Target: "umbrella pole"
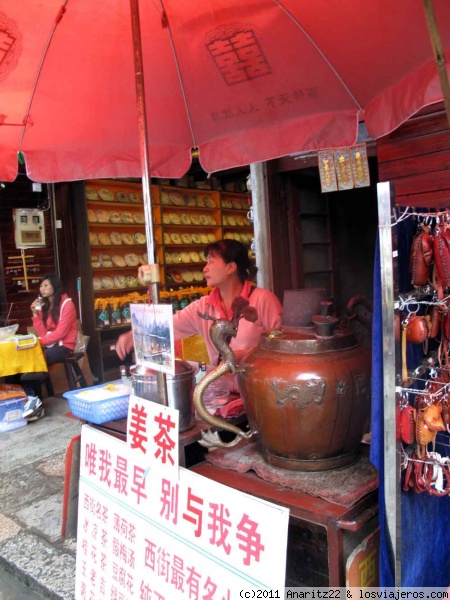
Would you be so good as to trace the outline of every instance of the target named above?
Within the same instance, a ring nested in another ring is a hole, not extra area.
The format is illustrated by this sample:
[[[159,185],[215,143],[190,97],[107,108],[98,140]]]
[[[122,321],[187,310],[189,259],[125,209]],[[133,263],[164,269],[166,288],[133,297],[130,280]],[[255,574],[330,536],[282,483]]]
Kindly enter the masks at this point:
[[[438,69],[443,96],[444,104],[449,125],[450,127],[450,86],[446,67],[445,56],[440,36],[437,25],[433,4],[433,0],[423,0],[428,30],[430,37],[435,59]]]
[[[135,78],[137,106],[139,138],[142,172],[142,181],[147,249],[151,269],[146,270],[146,274],[151,304],[159,304],[159,266],[156,260],[153,226],[150,167],[147,120],[146,113],[144,78],[143,68],[141,34],[139,11],[139,0],[130,0],[134,63],[135,67]],[[168,406],[168,401],[166,379],[165,373],[157,372],[158,403]]]

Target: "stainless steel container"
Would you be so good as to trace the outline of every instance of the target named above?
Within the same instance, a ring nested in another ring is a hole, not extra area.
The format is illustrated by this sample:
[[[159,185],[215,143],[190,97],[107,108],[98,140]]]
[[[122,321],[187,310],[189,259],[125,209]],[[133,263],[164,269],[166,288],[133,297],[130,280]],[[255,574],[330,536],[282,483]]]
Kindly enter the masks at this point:
[[[179,410],[179,431],[182,432],[192,428],[194,424],[193,417],[193,407],[192,398],[195,381],[195,375],[198,369],[186,361],[180,359],[176,359],[175,364],[175,375],[166,374],[166,379],[168,402],[169,407]],[[158,403],[157,375],[156,371],[137,365],[130,367],[131,378],[134,394],[144,399],[149,400]]]

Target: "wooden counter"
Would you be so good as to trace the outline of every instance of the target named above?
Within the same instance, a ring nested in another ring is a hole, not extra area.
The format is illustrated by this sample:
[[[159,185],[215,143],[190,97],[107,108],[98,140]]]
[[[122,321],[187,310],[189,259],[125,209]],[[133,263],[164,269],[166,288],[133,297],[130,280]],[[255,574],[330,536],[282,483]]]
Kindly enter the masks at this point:
[[[324,500],[324,499],[267,482],[259,477],[253,472],[240,473],[236,471],[222,468],[204,462],[192,467],[192,470],[200,475],[241,491],[289,508],[290,514],[287,556],[286,586],[296,587],[309,586],[325,586],[340,587],[345,586],[345,565],[347,558],[361,540],[377,527],[378,515],[377,491],[372,492],[359,500],[350,508]]]
[[[202,421],[195,420],[192,428],[180,434],[180,450],[179,463],[199,474],[222,484],[273,503],[287,507],[290,511],[287,553],[286,586],[293,587],[321,586],[326,587],[344,587],[346,582],[346,564],[348,558],[362,542],[366,540],[378,527],[378,494],[377,490],[363,496],[350,507],[330,502],[318,497],[265,481],[253,472],[240,473],[234,470],[221,468],[204,461],[206,451],[198,444],[202,431],[209,429],[209,425]],[[92,426],[125,441],[127,420],[121,419],[113,422]],[[372,557],[371,567],[378,577],[377,554]],[[243,425],[246,421],[246,416],[234,420],[234,424]]]

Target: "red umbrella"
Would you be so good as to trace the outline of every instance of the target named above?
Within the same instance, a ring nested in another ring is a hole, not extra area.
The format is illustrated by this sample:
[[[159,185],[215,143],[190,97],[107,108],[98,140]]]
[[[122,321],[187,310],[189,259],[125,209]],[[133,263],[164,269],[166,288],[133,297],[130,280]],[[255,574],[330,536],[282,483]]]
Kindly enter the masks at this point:
[[[147,121],[145,158],[151,164],[141,167],[142,108],[143,94],[136,101],[134,51],[129,0],[62,0],[0,0],[0,182],[16,178],[18,150],[25,155],[28,175],[32,180],[47,182],[92,178],[134,176],[179,177],[189,169],[192,148],[197,148],[204,171],[212,172],[294,153],[355,144],[360,120],[364,120],[369,135],[375,139],[389,133],[421,108],[444,99],[450,115],[450,102],[445,58],[450,59],[450,0],[434,0],[435,20],[426,18],[421,0],[139,0],[140,10]],[[147,228],[151,226],[149,183],[143,179]],[[165,403],[163,377],[157,380],[162,399]],[[152,298],[157,301],[157,282],[152,280]],[[396,521],[389,515],[393,539]],[[427,9],[432,9],[432,0],[422,0]],[[154,244],[150,230],[146,243]]]
[[[190,167],[191,149],[197,146],[202,167],[209,172],[295,153],[356,143],[359,120],[364,119],[369,133],[374,139],[389,133],[420,108],[443,99],[422,3],[418,0],[374,0],[370,2],[342,0],[141,0],[140,7],[151,176],[181,177]],[[18,150],[25,155],[28,175],[32,180],[49,182],[97,177],[141,176],[132,33],[128,0],[67,0],[61,7],[61,0],[0,0],[0,180],[9,181],[16,177]],[[436,18],[444,51],[450,49],[450,1],[434,0]]]

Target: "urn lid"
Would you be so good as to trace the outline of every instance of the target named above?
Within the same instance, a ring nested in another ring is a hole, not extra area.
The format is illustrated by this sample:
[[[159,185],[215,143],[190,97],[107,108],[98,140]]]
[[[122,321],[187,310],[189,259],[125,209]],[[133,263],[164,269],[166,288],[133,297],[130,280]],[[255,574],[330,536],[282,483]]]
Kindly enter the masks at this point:
[[[332,336],[325,336],[317,335],[313,329],[307,327],[303,328],[294,328],[284,327],[279,331],[272,331],[261,336],[258,347],[267,350],[274,352],[280,352],[294,354],[317,354],[337,352],[352,349],[358,345],[357,339],[351,330],[347,327],[337,325]]]

